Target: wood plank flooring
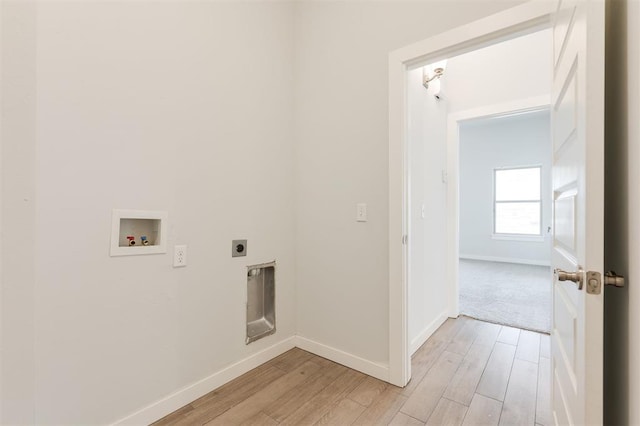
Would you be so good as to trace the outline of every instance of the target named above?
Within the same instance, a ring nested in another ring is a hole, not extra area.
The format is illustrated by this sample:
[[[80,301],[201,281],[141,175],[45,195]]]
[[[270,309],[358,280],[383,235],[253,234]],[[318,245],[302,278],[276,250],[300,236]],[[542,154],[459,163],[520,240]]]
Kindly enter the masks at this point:
[[[412,381],[404,388],[399,388],[299,349],[293,349],[198,399],[155,423],[159,426],[180,425],[490,425],[551,425],[549,335],[542,334],[460,317],[456,319],[448,319],[412,357]]]

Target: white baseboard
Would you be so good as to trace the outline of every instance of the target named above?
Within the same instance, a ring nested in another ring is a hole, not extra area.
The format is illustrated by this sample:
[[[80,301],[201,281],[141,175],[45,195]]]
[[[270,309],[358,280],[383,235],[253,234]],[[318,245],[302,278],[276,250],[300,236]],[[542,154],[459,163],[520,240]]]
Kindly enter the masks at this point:
[[[292,336],[278,343],[231,365],[156,402],[114,423],[114,425],[133,425],[150,424],[156,421],[230,381],[295,347],[296,336]]]
[[[410,349],[410,354],[413,355],[426,341],[446,320],[448,317],[446,310],[439,315],[417,336],[411,340]]]
[[[523,264],[543,266],[550,266],[550,261],[514,258],[487,256],[478,255],[460,254],[459,258],[463,259],[476,260],[497,262]]]
[[[296,346],[314,354],[333,361],[371,376],[384,381],[389,381],[389,366],[386,364],[380,364],[361,358],[357,356],[323,344],[314,341],[298,335],[296,338]]]
[[[305,350],[384,381],[389,381],[389,365],[375,363],[343,351],[300,336],[292,336],[247,358],[233,364],[152,404],[114,423],[117,426],[150,424],[169,414],[258,366],[295,347]],[[438,325],[433,330],[437,329]]]

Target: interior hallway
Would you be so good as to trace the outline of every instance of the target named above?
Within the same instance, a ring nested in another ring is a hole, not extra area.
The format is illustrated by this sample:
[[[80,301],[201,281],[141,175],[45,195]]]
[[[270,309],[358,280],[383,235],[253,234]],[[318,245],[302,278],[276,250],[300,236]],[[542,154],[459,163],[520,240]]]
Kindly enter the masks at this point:
[[[550,359],[548,335],[487,323],[462,316],[457,319],[448,319],[412,357],[412,381],[404,388],[399,388],[296,348],[270,361],[160,420],[156,425],[306,425],[317,424],[340,425],[542,425],[551,425],[549,398],[550,392]]]

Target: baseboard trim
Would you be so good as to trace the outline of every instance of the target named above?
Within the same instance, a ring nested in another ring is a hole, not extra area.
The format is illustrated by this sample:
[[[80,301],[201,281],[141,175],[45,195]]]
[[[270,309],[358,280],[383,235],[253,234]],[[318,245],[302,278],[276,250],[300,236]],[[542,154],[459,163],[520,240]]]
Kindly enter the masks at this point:
[[[298,335],[296,338],[296,346],[314,354],[333,361],[376,378],[388,382],[389,380],[389,366],[385,364],[380,364],[361,358],[357,356]]]
[[[484,256],[478,255],[460,254],[458,258],[463,259],[487,261],[506,263],[525,264],[529,265],[546,266],[550,266],[550,261],[538,260],[515,258]]]
[[[113,426],[122,426],[146,424],[150,424],[158,420],[232,380],[295,347],[299,348],[384,381],[389,381],[389,369],[388,365],[376,363],[301,336],[293,336],[227,367],[160,400],[155,402],[128,416],[114,423]],[[428,327],[433,329],[425,339],[442,323],[435,325],[440,318]],[[445,314],[441,322],[447,319]],[[426,335],[427,330],[420,335]]]
[[[292,336],[261,351],[235,363],[152,404],[114,423],[117,426],[150,424],[184,406],[228,382],[274,358],[296,346],[296,337]]]
[[[410,349],[410,354],[413,355],[426,341],[446,320],[448,317],[447,311],[444,311],[439,315],[417,336],[411,340]]]

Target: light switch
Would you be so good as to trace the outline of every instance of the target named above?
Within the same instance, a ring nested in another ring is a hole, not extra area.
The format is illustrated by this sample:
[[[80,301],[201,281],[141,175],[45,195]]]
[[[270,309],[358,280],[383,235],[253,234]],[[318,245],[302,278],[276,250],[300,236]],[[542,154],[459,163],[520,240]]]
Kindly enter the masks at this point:
[[[361,222],[366,222],[367,220],[367,207],[366,203],[358,203],[357,206],[357,210],[356,221]]]

